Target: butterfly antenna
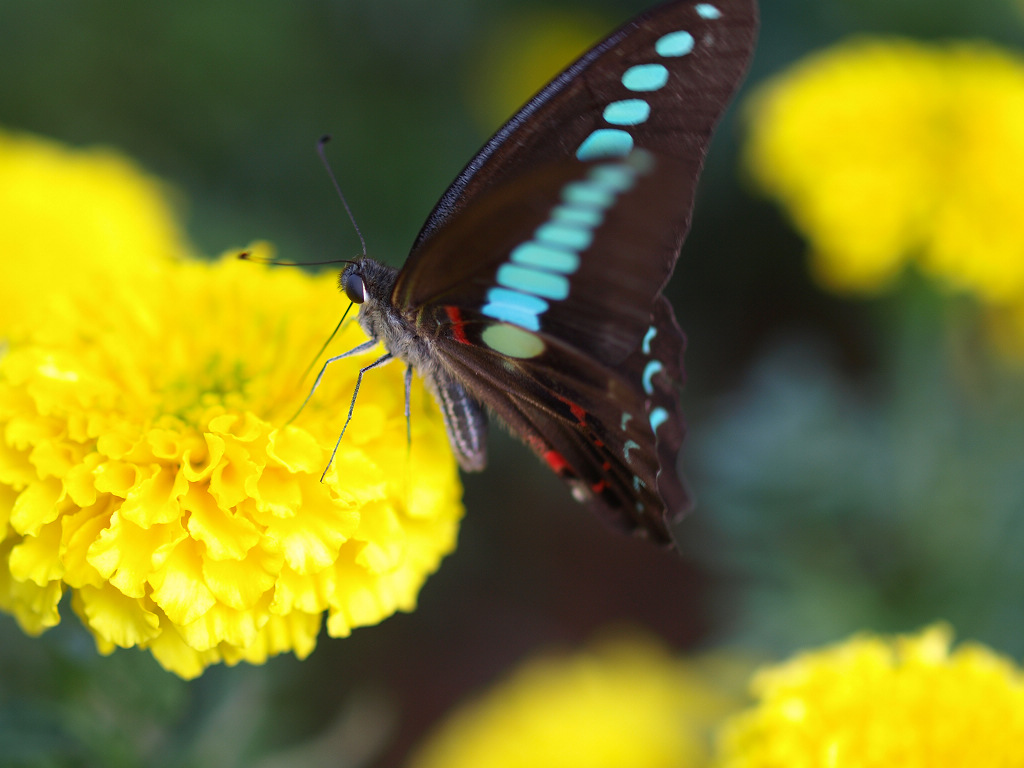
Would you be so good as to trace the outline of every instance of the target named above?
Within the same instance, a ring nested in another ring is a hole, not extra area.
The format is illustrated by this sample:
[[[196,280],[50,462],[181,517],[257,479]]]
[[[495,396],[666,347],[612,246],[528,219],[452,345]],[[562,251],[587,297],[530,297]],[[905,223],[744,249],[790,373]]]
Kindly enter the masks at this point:
[[[314,366],[317,361],[327,348],[338,332],[342,327],[348,314],[353,306],[353,302],[351,302],[337,325],[321,348],[302,374],[300,381],[304,381]],[[298,409],[285,424],[286,426],[292,423],[301,413],[305,407],[319,383],[319,377],[316,383]]]
[[[345,259],[335,259],[317,262],[293,262],[267,258],[256,256],[246,250],[237,255],[237,259],[257,263],[275,266],[291,266],[304,267],[309,266],[332,265],[343,263],[356,264],[356,261]]]
[[[324,134],[317,143],[317,152],[326,171],[343,205],[359,239],[361,244],[363,257],[367,257],[367,252],[366,243],[362,233],[357,223],[347,200],[341,189],[333,170],[326,156],[325,150],[325,146],[331,139],[330,135]]]

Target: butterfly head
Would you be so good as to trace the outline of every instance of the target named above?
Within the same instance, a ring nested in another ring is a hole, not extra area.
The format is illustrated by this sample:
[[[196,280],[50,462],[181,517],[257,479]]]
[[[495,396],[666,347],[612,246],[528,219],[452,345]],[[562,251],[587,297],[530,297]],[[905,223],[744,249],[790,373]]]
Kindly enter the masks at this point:
[[[391,297],[398,273],[396,269],[364,257],[350,263],[339,274],[339,288],[352,303],[359,305],[359,323],[370,336],[383,340],[388,337],[388,319],[393,312],[393,306]]]
[[[390,303],[390,297],[398,271],[366,257],[351,262],[339,274],[339,289],[354,303],[360,305],[377,302]]]
[[[339,277],[339,286],[343,293],[354,303],[359,305],[363,304],[367,297],[366,288],[366,283],[363,277],[360,262],[355,262],[350,266],[345,268],[341,273]]]

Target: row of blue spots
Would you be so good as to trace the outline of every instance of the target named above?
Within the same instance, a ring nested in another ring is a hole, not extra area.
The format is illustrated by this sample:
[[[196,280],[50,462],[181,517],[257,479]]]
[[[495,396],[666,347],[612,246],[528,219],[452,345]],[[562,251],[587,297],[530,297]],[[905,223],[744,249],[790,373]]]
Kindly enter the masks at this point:
[[[605,214],[618,196],[632,187],[640,170],[632,162],[617,162],[599,165],[592,168],[585,179],[567,184],[562,190],[560,203],[552,210],[548,220],[535,231],[531,240],[517,246],[511,251],[508,262],[499,267],[496,277],[498,286],[488,290],[487,301],[481,312],[493,318],[532,331],[540,330],[540,316],[551,307],[549,302],[564,300],[569,296],[569,276],[576,272],[580,264],[580,254],[592,244],[595,229],[603,222]]]
[[[645,98],[632,98],[609,103],[602,116],[607,124],[620,127],[610,128],[598,128],[588,135],[577,149],[576,155],[579,160],[587,161],[607,157],[624,157],[634,149],[634,138],[626,128],[638,126],[647,121],[651,113],[650,103]],[[629,90],[638,94],[655,92],[663,88],[669,81],[669,70],[659,62],[632,66],[621,77],[622,84]],[[655,44],[655,51],[661,58],[677,58],[690,54],[695,48],[695,39],[689,31],[681,30],[663,35]],[[713,4],[701,3],[694,7],[700,18],[711,20],[721,18],[721,13]]]

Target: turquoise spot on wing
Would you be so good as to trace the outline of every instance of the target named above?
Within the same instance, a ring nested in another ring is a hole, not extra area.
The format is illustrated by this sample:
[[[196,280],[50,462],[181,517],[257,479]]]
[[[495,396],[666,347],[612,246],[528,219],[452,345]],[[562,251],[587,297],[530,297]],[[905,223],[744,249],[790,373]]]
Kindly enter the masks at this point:
[[[531,241],[517,246],[510,255],[511,261],[522,266],[533,267],[569,274],[578,269],[580,260],[577,254]]]
[[[659,90],[667,83],[669,74],[667,68],[660,64],[646,64],[633,66],[624,73],[621,80],[624,86],[628,89],[635,92],[647,92]]]
[[[534,236],[538,240],[545,244],[563,248],[577,252],[582,251],[589,247],[593,239],[593,233],[588,229],[569,226],[559,223],[548,223],[537,229]],[[558,269],[558,271],[575,271],[575,267],[569,270]]]
[[[629,461],[629,454],[631,450],[640,448],[639,444],[632,440],[627,440],[623,448],[623,454],[625,460]]]
[[[706,3],[700,3],[695,8],[698,15],[705,19],[717,19],[721,17],[721,11],[713,5]]]
[[[554,222],[591,228],[597,228],[603,221],[604,215],[601,210],[593,208],[583,208],[564,205],[559,205],[552,211],[551,220]]]
[[[588,177],[595,183],[607,187],[616,193],[620,193],[629,190],[636,182],[636,173],[630,166],[618,165],[602,165],[594,167]]]
[[[650,106],[644,99],[628,99],[610,103],[606,107],[603,114],[605,121],[614,125],[633,126],[641,124],[649,118],[651,110]]]
[[[482,333],[481,337],[485,344],[495,351],[510,357],[526,359],[538,356],[544,351],[544,343],[540,338],[513,325],[499,323],[487,327]]]
[[[693,35],[686,31],[678,31],[665,35],[656,42],[655,47],[656,52],[661,56],[666,57],[680,57],[688,54],[693,51],[695,43]]]
[[[503,264],[497,272],[497,282],[502,286],[541,297],[556,300],[565,299],[569,293],[569,282],[567,278],[561,275],[513,264]]]
[[[501,288],[493,288],[488,291],[487,298],[489,303],[482,308],[481,312],[495,319],[505,321],[535,331],[539,330],[539,315],[548,309],[548,303],[537,297]]]
[[[621,418],[621,428],[624,432],[626,430],[628,422],[633,418],[632,414],[628,413],[629,412],[624,412]]]
[[[563,201],[571,205],[582,206],[590,206],[600,208],[608,208],[614,200],[614,192],[608,189],[592,183],[582,181],[569,183],[563,191],[562,196]]]
[[[656,360],[651,360],[646,366],[643,373],[642,380],[644,391],[648,394],[653,394],[653,378],[658,372],[662,370],[663,366],[661,362]]]
[[[669,418],[668,412],[663,407],[658,407],[651,411],[649,418],[652,429],[655,431]]]
[[[641,488],[646,488],[646,483],[638,476],[634,475],[633,484],[635,490],[640,492]]]
[[[650,326],[642,342],[642,350],[644,354],[651,354],[651,342],[656,335],[656,329],[654,326]]]
[[[628,132],[618,129],[599,129],[592,132],[582,143],[577,150],[576,154],[577,158],[584,161],[598,159],[606,157],[623,157],[629,154],[634,144],[633,138]]]

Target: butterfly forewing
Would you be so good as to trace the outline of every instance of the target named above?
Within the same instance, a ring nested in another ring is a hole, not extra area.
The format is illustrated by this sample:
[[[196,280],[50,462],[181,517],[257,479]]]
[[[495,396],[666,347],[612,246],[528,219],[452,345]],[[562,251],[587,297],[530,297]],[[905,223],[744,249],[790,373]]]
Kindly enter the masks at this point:
[[[607,364],[619,363],[638,345],[649,324],[652,303],[669,277],[673,259],[650,257],[673,249],[672,233],[650,223],[671,217],[680,188],[686,181],[677,161],[638,150],[630,158],[600,162],[562,161],[524,172],[515,180],[485,192],[427,244],[420,265],[437,265],[430,271],[405,268],[399,276],[394,299],[414,323],[425,306],[445,305],[493,321],[506,320],[532,331],[540,330]]]
[[[620,151],[635,146],[673,157],[685,164],[687,177],[696,182],[712,131],[747,69],[757,34],[757,9],[755,0],[722,0],[712,3],[671,1],[638,16],[582,56],[528,102],[479,151],[444,194],[419,233],[406,267],[414,266],[420,246],[485,190],[506,182],[524,169],[566,159],[579,159],[581,148],[590,142],[585,158],[603,143],[606,151]],[[661,225],[674,231],[677,251],[688,225],[693,196],[693,183],[686,194],[676,200],[676,216]]]

